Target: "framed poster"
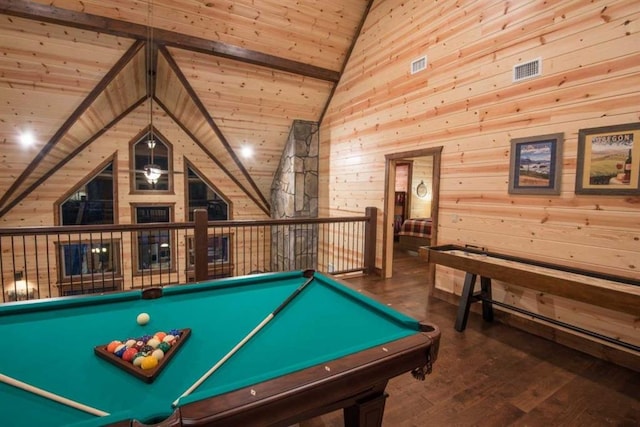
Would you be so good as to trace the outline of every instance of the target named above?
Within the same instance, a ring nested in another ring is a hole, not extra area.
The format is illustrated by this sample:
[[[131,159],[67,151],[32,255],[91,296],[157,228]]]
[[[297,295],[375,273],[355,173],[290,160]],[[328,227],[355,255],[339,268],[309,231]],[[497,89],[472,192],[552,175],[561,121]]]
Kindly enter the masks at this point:
[[[509,176],[509,194],[560,194],[560,181],[562,161],[562,155],[563,133],[512,139]]]
[[[580,129],[578,137],[578,149],[576,173],[576,194],[620,195],[635,195],[640,194],[639,187],[640,183],[640,123],[627,124],[585,129]]]

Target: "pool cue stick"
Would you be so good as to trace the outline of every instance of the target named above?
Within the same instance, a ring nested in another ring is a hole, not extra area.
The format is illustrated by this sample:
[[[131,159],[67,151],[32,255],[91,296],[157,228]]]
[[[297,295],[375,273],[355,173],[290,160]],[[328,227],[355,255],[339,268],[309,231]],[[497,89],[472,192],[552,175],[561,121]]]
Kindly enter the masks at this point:
[[[0,373],[0,381],[15,387],[51,400],[97,416],[107,416],[111,414],[105,412],[83,404],[66,398],[15,379]]]
[[[172,407],[176,407],[180,399],[190,394],[198,387],[212,374],[218,369],[241,348],[285,307],[314,279],[314,270],[305,270],[303,276],[309,278],[301,285],[283,302],[259,324],[233,348],[190,387],[172,403]]]

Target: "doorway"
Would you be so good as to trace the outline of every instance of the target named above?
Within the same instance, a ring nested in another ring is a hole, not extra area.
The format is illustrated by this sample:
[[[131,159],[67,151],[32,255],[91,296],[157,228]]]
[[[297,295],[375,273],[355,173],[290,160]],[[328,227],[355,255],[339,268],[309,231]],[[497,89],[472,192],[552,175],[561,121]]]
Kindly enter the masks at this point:
[[[386,171],[385,208],[383,219],[383,237],[382,278],[392,278],[394,251],[408,251],[417,257],[420,246],[432,246],[437,244],[437,235],[440,169],[442,147],[431,148],[390,154],[386,155]],[[418,259],[415,262],[425,262]]]

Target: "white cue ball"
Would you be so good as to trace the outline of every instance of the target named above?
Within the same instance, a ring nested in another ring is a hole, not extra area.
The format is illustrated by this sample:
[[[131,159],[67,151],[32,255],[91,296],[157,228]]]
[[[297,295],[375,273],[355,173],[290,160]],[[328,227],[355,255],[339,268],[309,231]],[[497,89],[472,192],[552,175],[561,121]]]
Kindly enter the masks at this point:
[[[137,317],[137,323],[140,325],[144,325],[148,323],[150,319],[150,318],[149,314],[145,313],[140,313]]]

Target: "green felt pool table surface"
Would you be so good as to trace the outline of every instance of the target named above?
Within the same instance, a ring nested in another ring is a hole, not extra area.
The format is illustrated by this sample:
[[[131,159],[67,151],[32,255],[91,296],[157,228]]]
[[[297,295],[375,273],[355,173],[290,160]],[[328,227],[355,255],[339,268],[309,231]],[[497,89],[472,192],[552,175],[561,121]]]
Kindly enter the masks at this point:
[[[174,412],[171,403],[207,371],[306,280],[300,271],[256,275],[197,284],[165,287],[162,296],[156,299],[142,299],[140,291],[104,295],[43,300],[25,304],[5,304],[0,307],[0,331],[4,344],[0,357],[0,373],[109,413],[107,417],[98,417],[0,383],[0,423],[6,426],[95,426],[133,419],[145,422],[166,418]],[[191,394],[179,400],[179,407],[283,376],[377,346],[421,334],[418,322],[345,286],[330,277],[315,273],[315,279],[270,322],[218,370]],[[92,348],[116,339],[123,340],[157,332],[190,327],[191,334],[153,383],[149,384],[96,356]],[[149,313],[151,321],[143,326],[137,324],[136,317],[141,312]]]

